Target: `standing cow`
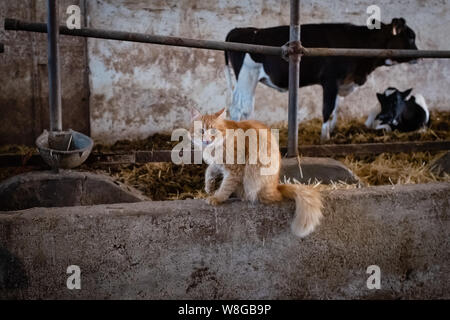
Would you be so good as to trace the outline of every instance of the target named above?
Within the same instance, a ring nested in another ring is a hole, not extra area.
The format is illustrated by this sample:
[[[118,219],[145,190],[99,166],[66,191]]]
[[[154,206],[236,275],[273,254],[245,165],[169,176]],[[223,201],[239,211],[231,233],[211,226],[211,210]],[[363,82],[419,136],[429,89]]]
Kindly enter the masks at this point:
[[[338,96],[344,97],[351,93],[356,87],[364,84],[369,74],[379,66],[394,64],[394,59],[353,57],[310,57],[304,56],[301,61],[300,87],[319,84],[323,87],[323,122],[321,136],[321,140],[328,140],[337,120]],[[394,18],[390,24],[381,24],[381,29],[370,30],[365,26],[358,26],[350,24],[307,24],[301,26],[301,42],[306,47],[393,49],[412,49],[417,50],[414,31],[407,26],[404,18]],[[226,65],[229,72],[229,61],[233,68],[237,81],[233,93],[232,103],[229,109],[229,115],[232,120],[247,119],[253,111],[254,105],[254,95],[257,83],[261,82],[280,91],[286,91],[288,87],[288,62],[277,56],[226,51],[225,56]],[[289,42],[289,26],[280,26],[265,29],[249,28],[235,28],[228,33],[226,41],[272,46],[281,46]],[[396,58],[395,63],[414,62],[411,58]]]

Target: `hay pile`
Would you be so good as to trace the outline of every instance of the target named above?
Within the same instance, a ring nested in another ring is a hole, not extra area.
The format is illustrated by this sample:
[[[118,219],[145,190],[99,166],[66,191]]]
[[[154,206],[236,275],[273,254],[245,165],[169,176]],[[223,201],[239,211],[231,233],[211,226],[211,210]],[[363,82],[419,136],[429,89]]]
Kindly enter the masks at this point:
[[[0,146],[0,154],[9,154],[30,155],[37,152],[36,148],[23,145],[2,145],[4,146]]]
[[[435,111],[431,113],[431,126],[426,130],[417,131],[408,133],[403,133],[396,131],[388,133],[381,130],[367,129],[364,124],[366,118],[352,119],[338,119],[337,126],[327,144],[343,144],[372,143],[418,141],[427,141],[450,140],[450,112],[441,112]],[[170,135],[164,134],[155,134],[145,139],[137,140],[121,140],[112,145],[95,144],[94,152],[110,152],[140,150],[170,150],[179,142],[170,140]],[[298,132],[299,136],[298,140],[300,145],[309,145],[320,144],[320,136],[322,123],[321,119],[317,118],[300,123]],[[283,125],[274,127],[279,129],[280,146],[287,146],[287,127]]]
[[[435,182],[450,182],[450,176],[447,174],[440,176],[435,175],[430,168],[433,160],[439,157],[442,153],[419,152],[415,153],[399,153],[395,154],[385,153],[374,156],[359,156],[349,155],[344,158],[339,159],[351,170],[358,176],[365,185],[407,184],[411,184]]]
[[[205,197],[204,189],[204,179],[205,165],[176,166],[170,163],[123,166],[112,169],[109,173],[123,182],[129,184],[145,193],[149,197],[155,200],[195,198]],[[378,185],[434,182],[439,181],[450,181],[449,175],[438,177],[430,171],[430,164],[434,158],[439,156],[435,153],[421,152],[409,154],[384,154],[373,156],[356,156],[350,155],[339,159],[357,175],[365,185]],[[365,119],[339,119],[337,128],[329,143],[341,144],[350,143],[373,143],[377,142],[450,140],[450,112],[432,112],[431,127],[425,131],[406,133],[394,132],[388,133],[381,131],[367,129],[364,125]],[[171,149],[177,142],[172,142],[169,135],[157,134],[146,139],[134,141],[119,141],[111,146],[96,145],[95,150],[103,152],[141,150]],[[320,143],[321,119],[313,119],[302,123],[299,127],[299,144],[308,145]],[[338,182],[330,185],[325,185],[316,181],[310,183],[321,190],[356,188],[360,185],[350,185]],[[286,145],[287,139],[287,127],[280,127],[280,146]],[[159,185],[159,189],[153,186]]]
[[[167,200],[205,197],[204,188],[204,176],[206,165],[175,165],[171,163],[149,163],[140,165],[125,165],[106,167],[102,167],[95,164],[83,165],[82,170],[106,173],[116,178],[120,181],[136,188],[153,200]],[[361,180],[366,185],[377,185],[419,183],[442,181],[450,182],[450,175],[435,176],[430,169],[430,163],[440,154],[425,152],[414,153],[384,154],[372,156],[359,156],[349,155],[338,159],[351,169]],[[402,133],[396,132],[386,133],[381,131],[369,130],[364,126],[364,119],[340,120],[334,135],[329,143],[365,143],[403,141],[450,140],[450,112],[432,112],[432,127],[422,132]],[[110,152],[140,150],[169,150],[178,142],[172,142],[169,135],[157,134],[144,139],[131,141],[127,140],[119,141],[110,146],[98,144],[94,147],[94,152]],[[321,126],[321,119],[314,119],[301,123],[299,130],[299,143],[305,145],[319,143]],[[26,155],[36,152],[34,148],[12,145],[0,147],[0,153],[12,153]],[[0,181],[11,176],[36,169],[28,166],[16,168],[0,168]],[[320,190],[356,188],[360,185],[350,185],[343,183],[336,183],[329,185],[324,185],[316,181],[310,183]],[[287,140],[287,128],[280,128],[280,146],[285,145]]]
[[[108,173],[121,181],[138,189],[153,200],[168,200],[194,198],[202,198],[206,196],[204,189],[204,176],[206,165],[175,165],[171,163],[150,163],[143,165],[122,166],[110,169]],[[436,176],[430,169],[431,162],[440,155],[427,152],[419,152],[417,153],[382,154],[375,156],[358,157],[351,155],[339,159],[361,179],[362,184],[367,186],[384,185],[409,184],[436,182],[450,182],[450,175]],[[320,190],[359,188],[360,184],[349,184],[338,182],[327,185],[321,184],[318,180],[309,182]]]
[[[203,197],[204,179],[206,165],[175,165],[171,163],[149,163],[140,165],[122,165],[108,168],[107,170],[98,167],[83,165],[81,169],[85,170],[108,174],[121,182],[129,185],[139,190],[152,200],[171,200],[178,199],[199,198]]]
[[[399,142],[416,141],[427,141],[450,140],[450,112],[440,112],[436,111],[431,113],[431,124],[429,129],[405,133],[397,131],[388,133],[381,130],[367,129],[364,124],[366,118],[352,119],[338,119],[336,128],[327,144],[346,144],[369,143]],[[299,145],[309,145],[320,144],[320,137],[322,120],[317,118],[299,123]],[[287,146],[287,127],[280,127],[280,146]]]
[[[110,152],[126,151],[141,150],[171,150],[179,141],[171,141],[171,136],[167,134],[158,134],[158,133],[145,138],[147,139],[133,140],[120,140],[115,143],[111,145],[95,144],[92,152],[101,152],[105,153]]]
[[[30,156],[37,152],[36,148],[22,145],[4,145],[0,147],[0,154],[16,154],[24,156],[25,159]],[[23,166],[19,167],[0,167],[0,182],[10,177],[17,175],[35,170],[39,170],[40,168],[32,166]]]

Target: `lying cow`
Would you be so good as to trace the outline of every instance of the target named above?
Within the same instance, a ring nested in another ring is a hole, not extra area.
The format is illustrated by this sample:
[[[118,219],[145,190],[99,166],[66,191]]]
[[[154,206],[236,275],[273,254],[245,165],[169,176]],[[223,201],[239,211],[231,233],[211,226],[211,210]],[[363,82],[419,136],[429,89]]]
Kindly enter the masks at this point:
[[[377,97],[380,104],[381,108],[372,112],[369,116],[365,124],[368,128],[381,129],[388,131],[398,130],[402,132],[408,132],[417,130],[430,125],[430,114],[424,98],[421,94],[412,95],[408,100],[408,98],[412,90],[411,88],[401,93],[398,89],[390,87],[383,92],[385,93],[377,93]]]
[[[351,93],[356,87],[364,84],[369,74],[379,66],[391,65],[395,62],[391,59],[377,58],[346,57],[303,57],[301,61],[300,74],[300,87],[319,84],[323,87],[323,122],[321,136],[322,140],[328,140],[336,124],[338,103],[338,95],[344,97]],[[365,26],[358,26],[350,24],[307,24],[301,26],[301,42],[306,47],[347,48],[375,48],[398,49],[412,49],[417,50],[414,31],[407,26],[403,18],[394,18],[390,24],[381,24],[381,29],[370,30]],[[233,52],[227,51],[225,55],[226,67],[230,71],[229,62],[231,62],[237,81],[233,93],[232,103],[229,109],[229,115],[232,120],[247,119],[253,111],[254,105],[254,94],[258,81],[280,91],[288,91],[288,62],[278,56]],[[281,46],[289,42],[289,25],[263,29],[251,28],[236,28],[230,31],[226,37],[226,41],[273,46]],[[398,58],[394,61],[398,63],[413,61],[409,58]],[[231,86],[231,76],[228,72],[229,83]]]

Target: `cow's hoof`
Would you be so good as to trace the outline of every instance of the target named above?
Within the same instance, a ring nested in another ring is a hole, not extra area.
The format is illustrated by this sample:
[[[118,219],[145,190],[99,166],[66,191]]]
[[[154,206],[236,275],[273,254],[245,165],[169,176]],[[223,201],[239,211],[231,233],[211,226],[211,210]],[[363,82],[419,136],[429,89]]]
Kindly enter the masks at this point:
[[[321,134],[320,142],[321,144],[325,144],[329,142],[330,138],[330,136],[328,135],[322,136]]]
[[[328,122],[323,123],[321,131],[321,136],[320,141],[322,144],[330,140],[331,126],[330,122],[326,121]]]

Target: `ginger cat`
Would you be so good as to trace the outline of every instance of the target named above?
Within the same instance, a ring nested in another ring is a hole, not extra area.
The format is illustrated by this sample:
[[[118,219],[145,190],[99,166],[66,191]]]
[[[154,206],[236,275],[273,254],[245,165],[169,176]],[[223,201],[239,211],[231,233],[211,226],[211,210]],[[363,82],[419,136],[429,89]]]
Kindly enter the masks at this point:
[[[298,184],[279,184],[281,157],[277,140],[268,127],[257,121],[250,120],[238,122],[224,119],[227,112],[223,109],[213,115],[201,115],[196,109],[192,109],[191,114],[192,123],[191,132],[192,142],[204,149],[203,156],[204,161],[209,164],[205,176],[205,191],[211,195],[207,198],[207,202],[212,205],[218,205],[227,200],[233,192],[243,200],[256,201],[267,203],[281,202],[284,198],[295,200],[296,204],[295,216],[291,225],[292,232],[299,237],[304,237],[311,233],[319,224],[322,217],[322,204],[320,194],[317,190],[307,186]],[[242,129],[244,133],[253,131],[263,133],[257,136],[252,149],[251,139],[243,137],[245,147],[238,150],[237,135],[226,134],[229,129]],[[209,155],[212,149],[222,146],[223,156],[214,157]],[[220,186],[215,192],[214,185],[216,178],[220,175],[224,176]],[[261,152],[264,148],[267,156],[263,162]],[[196,120],[199,131],[196,136],[194,130]],[[239,163],[238,158],[239,152],[242,157]],[[228,150],[227,146],[231,146]]]

